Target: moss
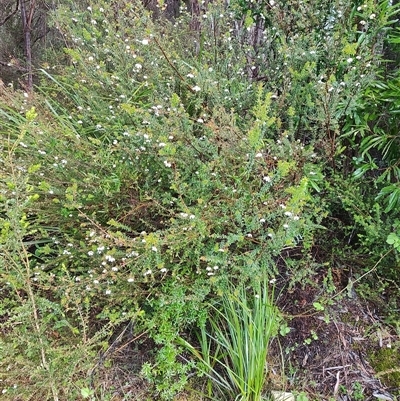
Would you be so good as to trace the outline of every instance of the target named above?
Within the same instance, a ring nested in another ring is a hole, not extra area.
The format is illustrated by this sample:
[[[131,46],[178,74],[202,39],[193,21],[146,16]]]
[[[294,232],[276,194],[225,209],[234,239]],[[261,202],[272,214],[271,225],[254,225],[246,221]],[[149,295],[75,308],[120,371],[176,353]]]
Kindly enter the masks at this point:
[[[373,351],[370,357],[370,362],[372,366],[376,372],[376,377],[378,377],[381,381],[383,383],[389,387],[397,387],[400,382],[400,343],[396,343],[395,345],[390,348],[383,348]]]

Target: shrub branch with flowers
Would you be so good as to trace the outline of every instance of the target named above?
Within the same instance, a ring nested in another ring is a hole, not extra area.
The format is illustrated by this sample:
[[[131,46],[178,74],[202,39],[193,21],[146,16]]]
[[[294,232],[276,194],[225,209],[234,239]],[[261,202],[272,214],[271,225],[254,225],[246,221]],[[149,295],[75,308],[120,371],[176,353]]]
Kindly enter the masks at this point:
[[[346,190],[337,182],[348,173],[349,149],[342,131],[355,111],[364,87],[374,79],[381,58],[377,49],[382,43],[382,32],[390,26],[390,3],[325,1],[293,2],[213,2],[204,6],[193,29],[194,17],[183,7],[174,21],[157,20],[136,1],[96,1],[84,3],[63,2],[52,17],[66,44],[63,50],[53,48],[54,66],[40,69],[36,93],[26,95],[1,88],[0,130],[2,137],[0,194],[1,254],[0,265],[2,306],[0,347],[3,393],[10,399],[34,395],[39,399],[106,399],[97,372],[96,355],[107,355],[119,334],[133,325],[132,339],[144,335],[152,345],[152,353],[139,369],[151,385],[151,393],[161,399],[173,399],[196,370],[196,361],[182,357],[207,316],[220,305],[219,299],[235,285],[243,287],[276,282],[282,290],[312,284],[314,275],[326,266],[325,261],[314,257],[316,247],[327,247],[326,225],[333,208],[335,191]],[[274,312],[277,326],[282,319]],[[342,210],[350,208],[348,200]]]

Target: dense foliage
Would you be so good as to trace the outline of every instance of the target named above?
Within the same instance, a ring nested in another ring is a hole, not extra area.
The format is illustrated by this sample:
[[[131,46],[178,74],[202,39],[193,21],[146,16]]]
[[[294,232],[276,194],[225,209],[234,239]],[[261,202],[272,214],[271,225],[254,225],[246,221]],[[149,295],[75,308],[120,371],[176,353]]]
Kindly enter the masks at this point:
[[[49,15],[64,48],[49,48],[36,71],[37,86],[31,94],[0,86],[1,179],[0,184],[0,256],[1,298],[0,377],[7,399],[73,400],[82,398],[111,399],[113,390],[97,385],[96,371],[129,329],[132,340],[144,337],[152,351],[134,373],[151,383],[150,396],[169,400],[185,388],[192,373],[211,379],[207,394],[241,394],[243,400],[256,400],[265,389],[250,374],[228,352],[235,334],[223,331],[226,326],[250,339],[270,323],[270,338],[288,331],[282,311],[278,313],[279,295],[299,286],[316,286],[315,276],[331,277],[332,270],[340,269],[349,293],[355,287],[360,296],[375,298],[381,307],[380,290],[386,290],[388,307],[384,313],[390,327],[399,329],[398,295],[400,237],[399,202],[399,69],[394,56],[388,69],[384,49],[396,50],[400,39],[396,21],[397,7],[387,1],[345,2],[340,0],[260,1],[203,2],[197,13],[183,5],[175,19],[158,19],[138,2],[97,0],[86,4],[64,1]],[[327,280],[313,306],[316,311],[324,310],[342,288]],[[262,293],[262,307],[273,311],[268,322],[248,311],[260,304],[249,299]],[[226,372],[242,385],[218,387]],[[269,343],[260,342],[260,355],[267,357]],[[213,357],[197,353],[197,343]],[[244,319],[232,325],[235,315]],[[375,273],[379,284],[369,279]],[[241,377],[235,367],[246,371]],[[232,299],[232,287],[239,289]]]

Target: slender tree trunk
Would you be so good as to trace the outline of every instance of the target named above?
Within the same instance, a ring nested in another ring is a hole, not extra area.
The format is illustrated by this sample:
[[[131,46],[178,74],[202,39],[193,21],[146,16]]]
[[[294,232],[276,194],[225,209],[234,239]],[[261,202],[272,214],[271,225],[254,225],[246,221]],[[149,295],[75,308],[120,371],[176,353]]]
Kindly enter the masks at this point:
[[[23,31],[24,39],[24,45],[25,57],[27,72],[27,91],[31,92],[33,88],[33,77],[32,54],[31,24],[35,7],[35,0],[29,2],[29,10],[27,10],[26,4],[25,0],[21,0],[20,4],[21,6],[21,15]]]

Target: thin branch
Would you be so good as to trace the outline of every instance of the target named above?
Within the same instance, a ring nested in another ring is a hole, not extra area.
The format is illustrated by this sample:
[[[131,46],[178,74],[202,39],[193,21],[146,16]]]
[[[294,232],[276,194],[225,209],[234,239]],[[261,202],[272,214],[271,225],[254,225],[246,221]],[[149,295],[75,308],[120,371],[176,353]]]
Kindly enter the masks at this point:
[[[33,18],[34,12],[35,12],[36,0],[32,0],[34,1],[30,2],[30,8],[27,21],[27,26],[28,24],[29,29],[31,29],[31,26]]]
[[[185,83],[188,87],[189,90],[193,93],[195,93],[195,90],[187,83],[185,79],[181,74],[174,64],[172,63],[162,47],[159,42],[156,38],[153,38],[153,39],[157,46],[159,48],[163,55],[166,60],[171,67],[177,74],[180,80]]]

